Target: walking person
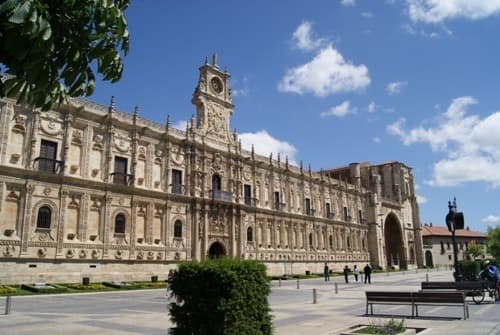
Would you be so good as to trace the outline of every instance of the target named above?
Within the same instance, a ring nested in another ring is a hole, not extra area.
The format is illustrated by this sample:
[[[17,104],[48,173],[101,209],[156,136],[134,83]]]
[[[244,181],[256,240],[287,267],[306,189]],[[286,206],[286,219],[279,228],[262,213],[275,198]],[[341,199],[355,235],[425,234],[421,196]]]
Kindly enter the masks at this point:
[[[174,276],[174,270],[170,269],[168,274],[166,282],[167,282],[166,289],[166,295],[168,298],[171,288],[171,284],[173,280]]]
[[[329,270],[329,268],[327,262],[325,262],[324,267],[324,280],[326,281],[330,281]]]
[[[346,265],[344,269],[343,270],[344,277],[345,281],[345,283],[346,283],[350,282],[348,280],[348,276],[350,271],[347,265]]]
[[[372,270],[368,263],[365,265],[363,272],[365,277],[364,282],[366,284],[368,280],[368,284],[371,284],[371,274]]]
[[[360,274],[359,269],[358,267],[357,269],[357,265],[354,265],[354,269],[353,270],[355,281],[358,282],[359,272]]]

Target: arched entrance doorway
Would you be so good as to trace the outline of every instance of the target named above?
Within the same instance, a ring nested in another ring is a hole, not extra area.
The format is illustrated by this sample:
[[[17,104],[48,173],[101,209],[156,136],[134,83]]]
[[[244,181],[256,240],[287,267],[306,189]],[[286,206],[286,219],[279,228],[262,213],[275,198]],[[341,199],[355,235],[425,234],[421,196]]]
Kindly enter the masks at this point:
[[[226,249],[224,245],[222,243],[218,242],[214,242],[210,247],[208,253],[209,258],[217,258],[221,257],[226,256]]]
[[[434,266],[433,263],[433,259],[431,251],[427,250],[425,253],[425,259],[427,268],[428,267],[432,267]]]
[[[389,268],[395,267],[401,269],[407,269],[407,261],[404,250],[404,245],[402,232],[400,224],[398,218],[393,214],[389,214],[386,219],[384,227],[385,239],[386,252],[387,266]]]

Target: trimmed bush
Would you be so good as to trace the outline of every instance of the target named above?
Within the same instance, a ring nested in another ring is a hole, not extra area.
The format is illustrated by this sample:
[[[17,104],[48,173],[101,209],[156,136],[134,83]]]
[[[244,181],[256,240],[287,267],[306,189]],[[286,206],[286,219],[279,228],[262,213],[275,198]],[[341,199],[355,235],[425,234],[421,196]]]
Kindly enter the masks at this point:
[[[95,291],[104,290],[109,290],[110,288],[99,283],[90,283],[86,285],[84,284],[67,284],[67,287],[72,289],[79,290],[97,290]]]
[[[66,287],[54,284],[36,285],[22,284],[21,288],[26,290],[29,291],[37,293],[59,293],[66,292],[67,288]]]
[[[478,275],[481,270],[481,261],[477,260],[476,261],[472,260],[462,260],[464,261],[459,261],[459,267],[462,275],[462,279],[466,281],[473,281],[478,280]]]
[[[177,298],[177,303],[171,303],[169,307],[171,319],[177,327],[170,329],[169,334],[176,335],[269,335],[273,333],[269,306],[267,297],[270,292],[269,280],[266,276],[266,269],[264,265],[255,261],[242,261],[226,259],[217,259],[201,262],[181,263],[171,283],[172,294]]]
[[[125,290],[132,289],[139,289],[140,287],[140,286],[134,283],[128,282],[103,282],[101,283],[105,286],[110,287],[117,289],[121,289]]]
[[[17,293],[17,289],[14,287],[4,285],[0,285],[0,295],[10,295],[15,294]]]

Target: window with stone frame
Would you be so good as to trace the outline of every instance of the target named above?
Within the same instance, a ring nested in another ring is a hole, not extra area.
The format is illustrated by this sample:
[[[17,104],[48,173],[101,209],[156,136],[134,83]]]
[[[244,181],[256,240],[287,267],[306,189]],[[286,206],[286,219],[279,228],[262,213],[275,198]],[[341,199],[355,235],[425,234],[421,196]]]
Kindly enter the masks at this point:
[[[253,231],[252,227],[248,227],[247,232],[247,242],[253,242]]]
[[[180,220],[176,220],[174,224],[174,238],[182,238],[182,222]]]
[[[51,211],[50,207],[46,206],[43,206],[39,208],[37,218],[37,223],[36,227],[40,229],[50,229],[51,223]]]
[[[117,234],[125,234],[126,223],[126,219],[124,214],[118,214],[117,216],[116,214],[115,220],[114,233]]]

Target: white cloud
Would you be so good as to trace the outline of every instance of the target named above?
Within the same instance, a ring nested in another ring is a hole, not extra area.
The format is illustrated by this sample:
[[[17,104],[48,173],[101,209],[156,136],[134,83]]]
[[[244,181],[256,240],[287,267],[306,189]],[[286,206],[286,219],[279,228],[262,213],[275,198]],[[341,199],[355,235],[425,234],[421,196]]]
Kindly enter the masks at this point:
[[[288,157],[289,163],[296,166],[297,162],[296,158],[297,150],[293,145],[288,143],[289,142],[279,140],[273,137],[265,130],[262,130],[255,133],[243,133],[239,135],[242,144],[242,148],[246,150],[251,150],[253,144],[255,152],[259,154],[265,156],[269,156],[272,152],[275,159],[276,159],[279,152],[282,161],[284,162],[286,157]]]
[[[376,103],[373,101],[371,101],[368,106],[367,109],[368,113],[374,113],[376,111],[377,107]]]
[[[351,108],[350,103],[350,101],[345,101],[338,105],[331,108],[326,112],[322,112],[320,115],[321,117],[334,116],[338,117],[340,118],[350,114],[355,114],[357,110],[357,108],[355,107]]]
[[[356,5],[356,1],[354,0],[340,0],[341,5],[344,6],[354,6]]]
[[[419,204],[424,204],[428,202],[428,199],[425,197],[421,195],[418,194],[416,195],[417,201]]]
[[[474,20],[483,19],[500,13],[500,0],[406,0],[409,18],[414,22],[435,23],[440,23],[450,19],[462,18]]]
[[[244,87],[240,89],[233,89],[232,88],[231,93],[233,97],[243,96],[247,96],[249,91],[247,87]]]
[[[180,120],[171,125],[174,128],[185,131],[187,126],[187,121],[185,120]]]
[[[316,96],[323,97],[340,92],[347,92],[360,90],[366,87],[370,84],[371,80],[369,76],[367,67],[364,65],[357,66],[346,60],[332,45],[329,45],[319,51],[313,60],[308,63],[289,69],[278,85],[278,89],[283,92],[291,92],[301,94],[308,92],[312,92]]]
[[[401,91],[403,87],[408,85],[408,82],[406,81],[395,81],[397,82],[392,82],[388,84],[386,88],[386,92],[390,95],[395,95],[401,93]]]
[[[500,222],[500,215],[488,215],[488,216],[482,219],[481,222],[494,223]]]
[[[375,137],[371,140],[375,143],[380,143],[381,141],[381,139],[379,137]]]
[[[494,186],[500,186],[500,136],[500,110],[482,119],[477,115],[467,115],[467,109],[471,106],[477,104],[477,100],[469,96],[464,96],[453,100],[446,111],[437,118],[434,126],[428,127],[419,126],[408,130],[403,128],[406,119],[402,118],[387,126],[386,131],[390,134],[399,137],[403,144],[410,145],[417,143],[427,143],[433,152],[442,152],[445,156],[433,164],[433,177],[427,183],[433,186],[454,186],[469,182],[475,182],[480,181],[488,183]]]
[[[361,15],[362,17],[367,18],[371,18],[373,17],[373,13],[371,12],[362,12]]]
[[[307,51],[314,50],[320,47],[324,44],[325,40],[321,38],[313,39],[312,34],[311,27],[312,29],[312,24],[307,21],[303,21],[297,28],[293,34],[293,39],[298,49]]]

